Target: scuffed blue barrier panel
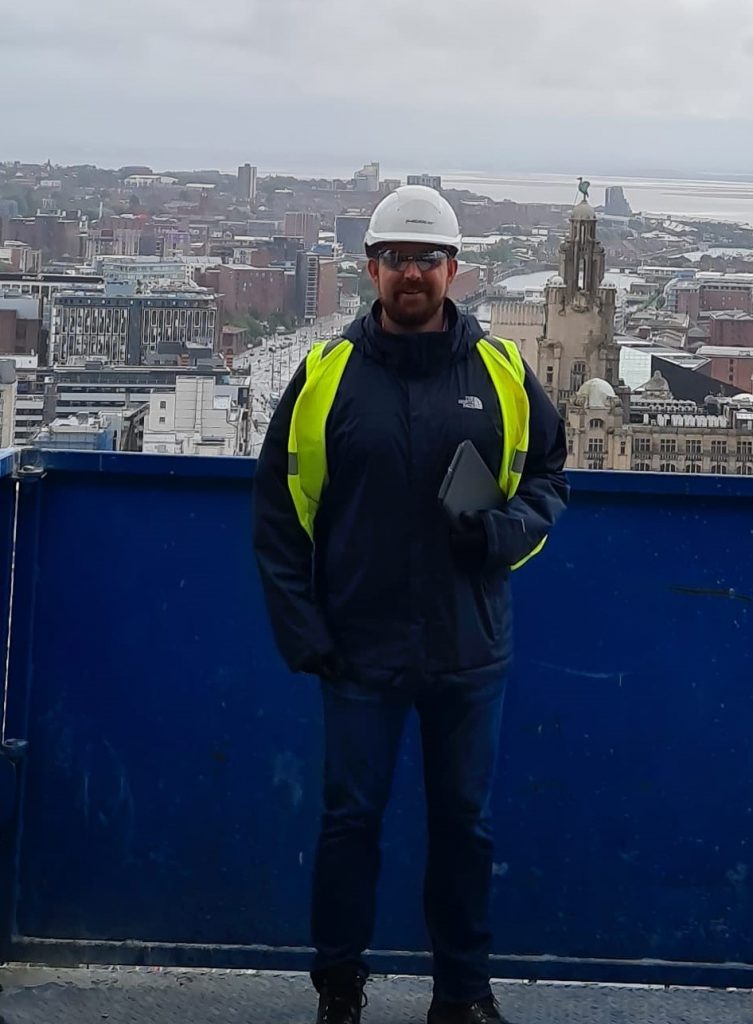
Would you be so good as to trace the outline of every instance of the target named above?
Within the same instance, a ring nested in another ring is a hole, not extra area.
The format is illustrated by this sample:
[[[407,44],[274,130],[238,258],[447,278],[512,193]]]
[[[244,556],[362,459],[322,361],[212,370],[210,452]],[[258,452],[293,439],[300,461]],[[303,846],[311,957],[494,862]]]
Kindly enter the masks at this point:
[[[14,634],[14,651],[31,648],[29,742],[15,934],[49,938],[290,947],[307,945],[310,868],[319,808],[321,745],[316,683],[285,673],[271,641],[249,542],[253,464],[241,461],[54,455],[36,502],[21,506],[23,574],[34,576],[28,638]],[[519,656],[509,689],[495,814],[499,841],[495,869],[495,952],[504,955],[752,963],[753,739],[752,540],[753,480],[681,480],[585,473],[577,478],[573,506],[542,556],[515,576]],[[420,900],[423,818],[416,730],[408,733],[385,831],[385,857],[377,949],[425,950]],[[23,704],[24,670],[14,655],[14,715]]]
[[[650,493],[651,479],[640,481],[646,493],[619,493],[635,479],[610,476],[597,482],[611,489],[597,493],[575,492],[573,506],[547,552],[518,581],[519,658],[509,702],[501,789],[498,795],[499,867],[495,906],[499,950],[509,952],[544,952],[566,956],[753,963],[753,492],[748,481],[698,483],[706,496]],[[691,484],[678,480],[676,492]]]

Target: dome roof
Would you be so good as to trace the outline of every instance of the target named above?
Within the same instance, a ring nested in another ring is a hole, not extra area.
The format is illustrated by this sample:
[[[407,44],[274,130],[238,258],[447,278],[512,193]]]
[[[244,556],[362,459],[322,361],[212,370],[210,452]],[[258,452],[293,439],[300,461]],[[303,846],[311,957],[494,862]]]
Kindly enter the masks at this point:
[[[564,280],[560,274],[556,273],[547,279],[546,284],[547,286],[556,287],[561,287],[565,284]]]
[[[584,198],[580,203],[575,206],[570,217],[574,221],[596,221],[596,213],[592,206]]]
[[[585,382],[580,388],[577,394],[578,398],[583,399],[583,404],[588,408],[596,408],[605,409],[609,408],[609,399],[616,399],[616,394],[612,386],[605,380],[598,378],[594,378]]]

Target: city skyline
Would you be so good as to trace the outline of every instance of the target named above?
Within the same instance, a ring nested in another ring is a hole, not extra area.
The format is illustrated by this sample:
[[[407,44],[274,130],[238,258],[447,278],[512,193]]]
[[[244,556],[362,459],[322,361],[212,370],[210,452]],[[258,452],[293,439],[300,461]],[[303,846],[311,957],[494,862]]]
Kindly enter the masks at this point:
[[[296,0],[232,0],[211,10],[195,0],[167,0],[156,9],[144,0],[107,10],[90,0],[40,1],[32,8],[5,2],[0,50],[9,80],[21,83],[4,112],[4,157],[114,166],[137,162],[160,166],[237,167],[252,149],[258,168],[335,171],[378,153],[384,167],[430,166],[438,170],[529,171],[535,168],[571,172],[588,165],[594,173],[650,173],[662,168],[678,174],[734,174],[748,171],[753,161],[753,137],[746,88],[753,59],[753,11],[744,0],[667,0],[664,4],[581,1],[574,13],[550,1],[527,11],[477,0],[467,0],[461,16],[456,5],[439,1],[429,9],[407,7],[388,0],[362,7],[354,19],[351,5],[338,0],[309,4]]]

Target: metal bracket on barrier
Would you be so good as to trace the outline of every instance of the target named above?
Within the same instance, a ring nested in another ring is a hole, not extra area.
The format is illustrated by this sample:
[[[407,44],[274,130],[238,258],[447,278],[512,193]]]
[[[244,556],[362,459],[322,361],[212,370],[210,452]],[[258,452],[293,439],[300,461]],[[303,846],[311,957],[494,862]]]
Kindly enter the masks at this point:
[[[15,765],[24,759],[28,751],[28,741],[20,739],[8,739],[0,743],[0,754],[13,764]]]
[[[16,468],[14,475],[17,480],[32,480],[41,479],[46,473],[44,456],[44,452],[39,449],[30,446],[19,449],[18,454]]]
[[[28,746],[27,741],[23,740],[10,739],[0,743],[0,828],[5,828],[13,819],[16,812],[19,764],[26,754]]]

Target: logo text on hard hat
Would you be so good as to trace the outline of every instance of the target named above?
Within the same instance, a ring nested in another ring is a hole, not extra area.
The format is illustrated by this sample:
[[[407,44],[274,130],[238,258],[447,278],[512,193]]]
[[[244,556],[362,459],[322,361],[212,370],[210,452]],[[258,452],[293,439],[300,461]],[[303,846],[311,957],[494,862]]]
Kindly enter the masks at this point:
[[[417,224],[429,225],[430,227],[435,222],[422,219],[414,218],[406,219],[406,223]]]

